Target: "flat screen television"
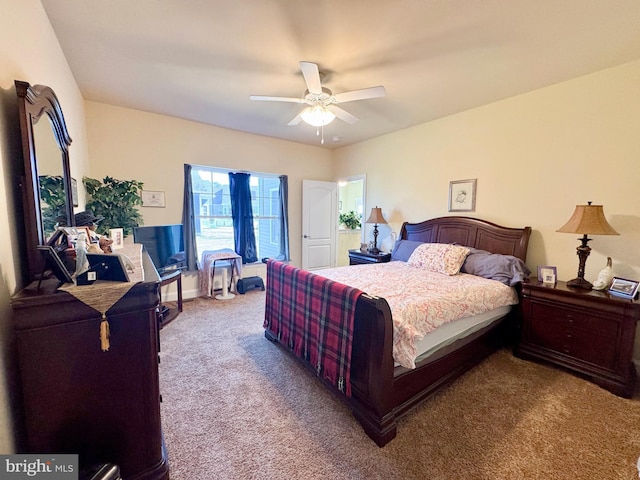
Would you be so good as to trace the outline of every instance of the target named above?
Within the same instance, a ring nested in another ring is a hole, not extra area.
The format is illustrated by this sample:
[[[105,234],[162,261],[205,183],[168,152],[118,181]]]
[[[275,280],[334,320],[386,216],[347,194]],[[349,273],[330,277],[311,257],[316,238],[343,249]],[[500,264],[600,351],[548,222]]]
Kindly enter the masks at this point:
[[[143,245],[150,256],[155,266],[159,273],[167,270],[179,268],[186,268],[186,262],[184,250],[183,224],[176,224],[174,225],[144,226],[133,227],[134,242]]]

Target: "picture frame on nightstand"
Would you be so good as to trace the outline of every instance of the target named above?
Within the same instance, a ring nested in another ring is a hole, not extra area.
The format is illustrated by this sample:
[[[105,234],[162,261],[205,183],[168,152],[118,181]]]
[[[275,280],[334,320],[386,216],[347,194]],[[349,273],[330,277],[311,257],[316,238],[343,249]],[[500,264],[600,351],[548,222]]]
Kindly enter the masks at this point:
[[[633,299],[637,296],[640,282],[633,280],[626,279],[618,277],[614,277],[608,291],[611,294],[625,298]]]
[[[538,280],[542,283],[548,285],[555,285],[557,282],[557,268],[554,266],[538,266],[537,273]]]

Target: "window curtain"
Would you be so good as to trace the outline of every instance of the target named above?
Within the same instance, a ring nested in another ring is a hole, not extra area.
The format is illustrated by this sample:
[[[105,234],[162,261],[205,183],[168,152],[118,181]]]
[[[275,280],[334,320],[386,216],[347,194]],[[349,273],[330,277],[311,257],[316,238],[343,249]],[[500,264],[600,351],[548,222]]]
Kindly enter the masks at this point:
[[[278,258],[279,260],[290,261],[289,240],[288,213],[288,178],[285,174],[278,177],[280,181],[279,190],[279,203],[280,212],[279,210],[280,224],[280,254]]]
[[[235,173],[229,172],[229,184],[234,232],[234,241],[236,253],[242,257],[243,263],[252,263],[258,261],[255,234],[254,235],[253,215],[251,202],[250,181],[250,174],[246,173]]]
[[[197,257],[194,213],[193,200],[193,191],[191,175],[192,165],[184,164],[184,185],[183,214],[182,219],[186,262],[188,271],[194,271],[198,270],[198,262]]]

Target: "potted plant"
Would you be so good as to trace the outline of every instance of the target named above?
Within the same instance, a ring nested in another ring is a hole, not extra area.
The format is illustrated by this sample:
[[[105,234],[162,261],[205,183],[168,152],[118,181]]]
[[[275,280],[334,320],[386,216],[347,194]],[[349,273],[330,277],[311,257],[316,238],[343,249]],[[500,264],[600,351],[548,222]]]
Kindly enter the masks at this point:
[[[83,176],[83,184],[90,198],[86,205],[86,209],[91,210],[96,216],[105,218],[98,224],[97,231],[101,234],[108,234],[110,228],[122,228],[125,237],[133,232],[133,228],[143,224],[142,217],[136,207],[142,205],[142,199],[141,195],[143,183],[133,180],[118,180],[107,176],[101,181]]]
[[[360,215],[353,211],[348,211],[350,212],[340,213],[339,218],[340,223],[345,226],[345,228],[353,230],[361,227]]]

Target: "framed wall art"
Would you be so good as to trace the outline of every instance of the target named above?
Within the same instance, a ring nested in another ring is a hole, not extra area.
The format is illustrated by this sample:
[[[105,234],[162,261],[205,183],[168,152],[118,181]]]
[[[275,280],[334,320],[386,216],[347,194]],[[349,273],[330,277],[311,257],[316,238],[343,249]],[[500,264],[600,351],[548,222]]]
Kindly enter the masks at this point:
[[[162,191],[151,191],[143,190],[141,193],[142,203],[143,201],[143,207],[165,207],[165,193]]]
[[[74,208],[79,206],[78,199],[78,187],[77,180],[74,178],[71,179],[72,187],[72,198]]]
[[[477,179],[469,179],[463,180],[451,181],[449,187],[449,197],[448,208],[449,212],[454,212],[458,211],[465,212],[475,211],[476,189],[477,183]]]

